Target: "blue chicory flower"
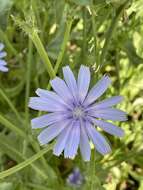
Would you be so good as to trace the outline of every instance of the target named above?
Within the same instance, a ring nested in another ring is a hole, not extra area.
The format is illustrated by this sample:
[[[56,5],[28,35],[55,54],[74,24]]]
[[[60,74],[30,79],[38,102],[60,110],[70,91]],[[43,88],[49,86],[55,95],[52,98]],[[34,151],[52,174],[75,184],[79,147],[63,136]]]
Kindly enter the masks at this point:
[[[90,161],[91,150],[89,142],[91,139],[97,151],[104,155],[110,152],[111,149],[108,143],[102,135],[98,131],[96,125],[108,133],[116,136],[121,137],[124,135],[124,131],[120,128],[109,122],[104,121],[106,120],[119,121],[126,121],[126,113],[118,109],[112,107],[123,100],[123,96],[114,96],[99,102],[97,100],[106,90],[111,83],[111,79],[107,76],[103,76],[94,87],[89,90],[90,78],[90,71],[88,67],[82,65],[80,68],[77,81],[76,81],[71,69],[67,66],[63,68],[63,73],[65,81],[57,77],[50,81],[50,83],[55,92],[50,91],[41,89],[37,89],[36,93],[39,97],[30,97],[29,107],[33,109],[43,111],[47,111],[51,113],[32,119],[32,129],[47,127],[39,134],[38,139],[41,145],[45,145],[55,138],[57,138],[57,141],[55,145],[53,150],[54,154],[58,156],[64,151],[64,158],[74,158],[77,152],[79,146],[82,157],[86,161]]]
[[[1,42],[0,45],[0,71],[5,72],[9,71],[7,70],[9,69],[5,66],[7,65],[6,61],[1,58],[3,58],[7,55],[5,51],[2,51],[4,47],[4,46]]]
[[[78,187],[79,187],[83,184],[84,180],[84,178],[79,169],[80,168],[76,168],[71,172],[73,173],[70,173],[67,179],[67,184],[71,186]]]

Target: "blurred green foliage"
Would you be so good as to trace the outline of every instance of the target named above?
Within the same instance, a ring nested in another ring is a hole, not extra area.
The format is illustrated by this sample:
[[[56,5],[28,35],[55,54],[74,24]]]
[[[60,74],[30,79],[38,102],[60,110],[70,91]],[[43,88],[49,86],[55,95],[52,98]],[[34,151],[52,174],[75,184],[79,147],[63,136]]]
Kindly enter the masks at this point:
[[[63,52],[57,74],[58,76],[62,77],[62,66],[69,64],[74,71],[76,76],[81,63],[87,65],[91,68],[93,85],[103,74],[108,73],[111,77],[114,83],[105,95],[107,97],[120,94],[126,98],[119,107],[128,113],[128,121],[123,123],[118,123],[125,131],[126,134],[124,138],[120,139],[107,135],[111,142],[113,151],[110,155],[103,157],[96,152],[94,160],[89,163],[83,163],[79,153],[74,160],[65,160],[62,156],[58,158],[53,155],[51,150],[31,165],[16,173],[0,180],[0,190],[58,190],[64,190],[73,189],[66,184],[66,179],[68,175],[74,167],[79,167],[85,177],[85,183],[78,189],[89,190],[143,190],[143,103],[143,10],[143,0],[130,0],[126,1],[114,0],[39,0],[0,0],[0,41],[4,43],[7,54],[6,60],[10,69],[8,74],[0,73],[0,114],[0,167],[1,171],[8,169],[22,162],[40,150],[36,137],[38,132],[31,130],[30,123],[30,119],[36,116],[37,112],[28,109],[27,105],[29,97],[34,95],[35,90],[39,87],[42,88],[47,88],[49,77],[42,61],[34,45],[29,37],[32,30],[36,29],[54,67],[61,51],[67,25],[69,20],[73,20],[68,42]],[[16,23],[17,20],[24,20],[23,24],[20,28]],[[28,26],[29,31],[24,30]],[[94,149],[92,153],[94,156]]]

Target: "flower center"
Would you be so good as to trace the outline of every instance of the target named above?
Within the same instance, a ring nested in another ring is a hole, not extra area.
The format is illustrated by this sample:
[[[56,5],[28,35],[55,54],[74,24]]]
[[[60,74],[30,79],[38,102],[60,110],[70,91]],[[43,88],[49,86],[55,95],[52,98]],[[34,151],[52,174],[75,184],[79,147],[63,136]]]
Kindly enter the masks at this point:
[[[75,107],[72,113],[74,118],[79,118],[84,116],[84,111],[82,107]]]

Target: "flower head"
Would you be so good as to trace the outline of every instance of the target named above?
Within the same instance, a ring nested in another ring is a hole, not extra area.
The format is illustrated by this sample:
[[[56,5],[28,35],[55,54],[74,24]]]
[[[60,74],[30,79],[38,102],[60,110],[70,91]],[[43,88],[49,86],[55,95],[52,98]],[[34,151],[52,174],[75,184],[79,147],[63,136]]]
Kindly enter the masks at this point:
[[[79,187],[83,184],[84,180],[84,178],[79,169],[80,168],[76,168],[71,172],[73,173],[70,173],[67,179],[67,182],[70,186]]]
[[[3,59],[6,55],[6,52],[4,51],[2,51],[4,47],[4,46],[1,42],[0,45],[0,71],[5,72],[9,71],[7,70],[9,69],[5,66],[7,65],[6,61],[3,60],[2,57]]]
[[[52,139],[57,138],[57,140],[53,150],[54,154],[58,156],[64,151],[65,158],[74,158],[76,154],[79,146],[80,147],[80,151],[84,160],[89,162],[91,151],[89,141],[92,141],[97,151],[104,155],[110,152],[111,149],[108,143],[102,135],[97,131],[97,126],[108,133],[119,137],[123,137],[124,133],[122,129],[109,122],[106,122],[105,120],[122,121],[126,120],[126,113],[118,109],[113,108],[114,105],[122,101],[122,96],[115,96],[104,100],[99,102],[96,101],[107,89],[111,82],[110,78],[107,76],[103,76],[94,87],[89,90],[90,76],[90,72],[88,67],[82,65],[80,68],[77,81],[76,81],[71,69],[67,66],[63,68],[63,72],[65,81],[57,77],[50,81],[51,85],[55,92],[50,91],[41,89],[37,89],[36,94],[40,97],[31,97],[29,105],[32,109],[43,111],[47,111],[51,113],[39,117],[32,120],[32,129],[47,127],[39,134],[38,138],[39,142],[43,145],[49,143]]]

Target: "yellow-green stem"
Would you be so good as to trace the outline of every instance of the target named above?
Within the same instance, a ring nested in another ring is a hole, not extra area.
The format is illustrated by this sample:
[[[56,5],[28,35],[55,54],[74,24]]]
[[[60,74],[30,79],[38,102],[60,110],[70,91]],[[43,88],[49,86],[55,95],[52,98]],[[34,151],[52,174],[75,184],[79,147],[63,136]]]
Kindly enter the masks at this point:
[[[31,36],[31,38],[40,56],[42,60],[45,65],[47,71],[51,79],[53,79],[55,77],[55,73],[52,65],[50,61],[47,53],[38,35],[36,31],[34,31]]]

